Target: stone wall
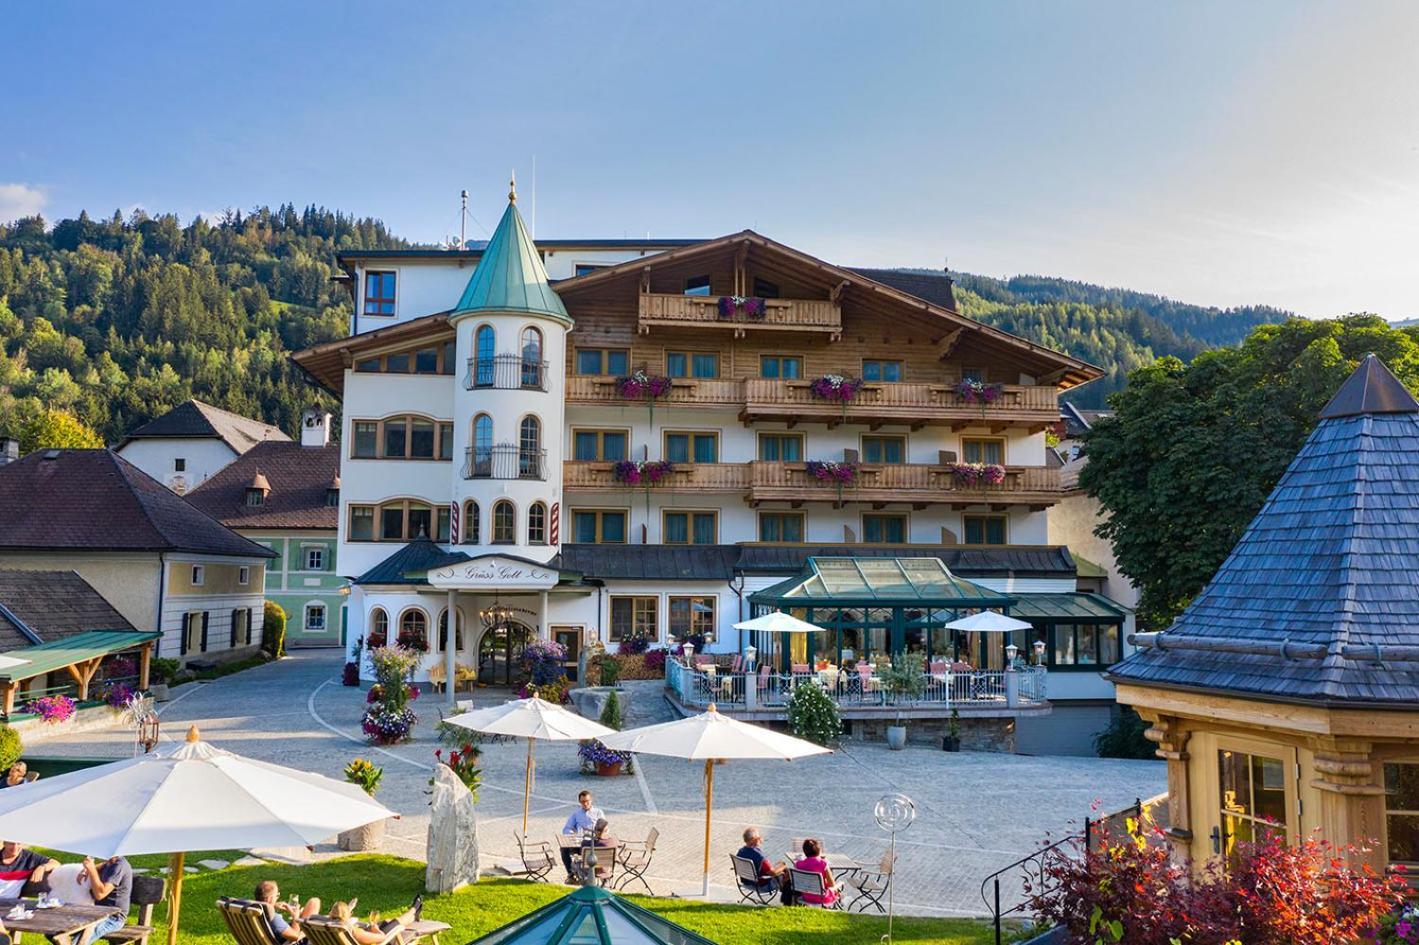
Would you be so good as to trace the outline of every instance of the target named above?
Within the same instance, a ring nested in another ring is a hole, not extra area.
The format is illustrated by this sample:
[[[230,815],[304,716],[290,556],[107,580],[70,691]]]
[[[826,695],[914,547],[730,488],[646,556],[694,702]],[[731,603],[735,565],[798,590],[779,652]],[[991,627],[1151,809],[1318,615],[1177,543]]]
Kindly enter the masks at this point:
[[[1016,752],[1016,726],[1014,718],[959,718],[961,750],[1012,753]],[[918,719],[906,721],[909,745],[928,745],[940,749],[943,737],[949,732],[949,719]],[[886,728],[895,723],[889,719],[871,719],[867,720],[846,720],[847,740],[886,742]]]

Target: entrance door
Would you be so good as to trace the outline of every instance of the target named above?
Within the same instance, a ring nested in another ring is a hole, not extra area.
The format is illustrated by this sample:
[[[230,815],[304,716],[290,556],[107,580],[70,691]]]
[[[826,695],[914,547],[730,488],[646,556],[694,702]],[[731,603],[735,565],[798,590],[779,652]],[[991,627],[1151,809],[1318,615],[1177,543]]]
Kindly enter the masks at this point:
[[[580,627],[558,626],[552,626],[550,630],[552,639],[566,648],[566,659],[564,664],[567,676],[573,682],[577,681],[580,648],[584,630]]]
[[[495,685],[511,685],[524,679],[523,653],[527,644],[536,637],[534,631],[522,623],[514,621],[488,628],[479,641],[478,679],[480,683]]]

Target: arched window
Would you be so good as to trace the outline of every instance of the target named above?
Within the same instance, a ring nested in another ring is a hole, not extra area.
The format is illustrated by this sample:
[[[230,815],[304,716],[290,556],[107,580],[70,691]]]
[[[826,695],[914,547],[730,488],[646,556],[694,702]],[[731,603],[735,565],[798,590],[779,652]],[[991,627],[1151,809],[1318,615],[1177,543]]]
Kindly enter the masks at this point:
[[[464,505],[464,513],[462,527],[462,543],[467,544],[478,544],[480,540],[480,510],[477,502],[473,500],[467,500]]]
[[[543,341],[541,332],[537,328],[529,326],[522,331],[521,344],[522,373],[521,380],[522,388],[544,390],[542,361]]]
[[[499,500],[493,507],[492,544],[516,544],[516,514],[514,505],[508,500]]]
[[[447,641],[448,611],[446,607],[441,613],[439,619],[437,645],[437,652],[443,652]],[[464,645],[464,619],[461,610],[455,609],[456,618],[455,643],[455,652],[462,652]]]
[[[538,500],[531,505],[528,512],[528,544],[546,544],[546,520],[547,512],[546,505]]]
[[[399,620],[399,631],[397,641],[400,646],[419,651],[427,651],[428,647],[427,624],[427,618],[423,611],[416,608],[409,608],[402,613]]]
[[[496,343],[494,328],[490,325],[481,325],[476,329],[474,343],[475,373],[475,387],[491,387],[494,382],[495,347]]]
[[[519,478],[542,479],[541,423],[537,417],[529,415],[522,420],[520,426],[519,455]]]
[[[377,607],[371,612],[368,635],[366,641],[367,647],[377,647],[385,645],[388,641],[389,619],[386,611],[382,608]]]
[[[469,473],[471,478],[486,478],[492,476],[494,427],[492,418],[486,414],[480,414],[475,417],[473,424],[473,444],[469,461]]]

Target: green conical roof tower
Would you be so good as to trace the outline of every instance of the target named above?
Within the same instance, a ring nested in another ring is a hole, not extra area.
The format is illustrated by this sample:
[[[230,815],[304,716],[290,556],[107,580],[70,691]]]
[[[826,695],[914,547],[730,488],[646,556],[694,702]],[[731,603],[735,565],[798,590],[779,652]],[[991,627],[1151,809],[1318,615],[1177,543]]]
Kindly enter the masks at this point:
[[[551,288],[541,258],[517,208],[515,182],[510,182],[509,203],[453,313],[454,316],[474,312],[523,312],[548,316],[559,320],[570,326],[571,320],[560,298]]]
[[[712,941],[688,930],[663,917],[597,887],[584,887],[475,940],[468,945],[717,945]]]

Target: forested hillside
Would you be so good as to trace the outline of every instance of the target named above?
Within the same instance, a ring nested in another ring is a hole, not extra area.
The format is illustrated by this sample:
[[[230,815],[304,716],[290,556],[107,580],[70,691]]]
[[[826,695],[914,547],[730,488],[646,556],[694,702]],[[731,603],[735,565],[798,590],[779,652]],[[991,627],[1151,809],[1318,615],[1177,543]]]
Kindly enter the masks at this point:
[[[381,222],[313,207],[300,211],[289,205],[230,213],[211,223],[199,219],[184,227],[171,215],[66,219],[49,228],[38,217],[0,226],[0,433],[18,434],[47,408],[74,414],[111,445],[136,425],[191,397],[272,422],[295,434],[300,410],[322,397],[289,362],[289,352],[345,333],[350,306],[348,292],[332,282],[335,251],[348,248],[397,248],[408,244],[390,235]]]

